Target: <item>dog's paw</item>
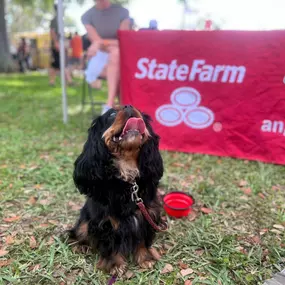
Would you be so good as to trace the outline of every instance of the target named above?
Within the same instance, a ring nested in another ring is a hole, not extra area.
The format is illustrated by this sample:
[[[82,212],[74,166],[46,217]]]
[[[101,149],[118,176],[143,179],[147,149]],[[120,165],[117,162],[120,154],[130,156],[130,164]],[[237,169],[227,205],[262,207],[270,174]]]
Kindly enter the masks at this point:
[[[155,248],[151,248],[147,249],[146,247],[142,246],[140,247],[139,247],[135,255],[135,259],[137,263],[141,268],[145,269],[149,269],[153,267],[156,262],[157,261],[159,260],[161,256]]]
[[[111,275],[115,275],[120,278],[121,277],[126,273],[127,269],[127,265],[126,264],[122,264],[120,265],[115,265],[112,269],[111,267],[110,273]]]
[[[161,256],[157,249],[156,249],[152,247],[153,248],[149,248],[149,250],[148,250],[153,259],[157,261],[161,259]]]
[[[156,261],[152,260],[146,260],[144,261],[139,263],[139,266],[144,269],[150,269],[155,265]]]
[[[124,257],[122,255],[118,254],[108,258],[104,258],[100,257],[98,262],[96,266],[96,268],[104,271],[113,275],[120,277],[127,271],[127,264]]]
[[[107,264],[108,264],[108,260],[104,258],[100,257],[96,265],[96,268],[102,270],[106,270]]]

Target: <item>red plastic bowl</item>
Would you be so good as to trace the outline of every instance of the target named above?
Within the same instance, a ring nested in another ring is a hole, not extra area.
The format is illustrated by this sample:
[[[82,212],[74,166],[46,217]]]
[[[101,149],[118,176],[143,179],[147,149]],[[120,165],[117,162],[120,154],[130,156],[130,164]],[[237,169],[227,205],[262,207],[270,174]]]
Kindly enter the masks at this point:
[[[192,209],[192,205],[195,203],[194,199],[191,195],[185,194],[187,193],[176,191],[178,192],[172,192],[168,194],[165,195],[163,199],[164,204],[164,208],[167,214],[172,217],[179,218],[188,216]]]

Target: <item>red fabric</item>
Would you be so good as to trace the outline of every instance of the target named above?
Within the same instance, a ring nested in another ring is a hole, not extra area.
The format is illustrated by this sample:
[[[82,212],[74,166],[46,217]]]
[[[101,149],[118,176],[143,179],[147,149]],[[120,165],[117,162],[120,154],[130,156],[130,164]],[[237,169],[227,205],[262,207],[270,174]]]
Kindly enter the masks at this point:
[[[285,31],[256,32],[248,31],[214,31],[210,32],[180,31],[160,31],[128,32],[124,31],[119,34],[121,50],[122,104],[131,104],[152,116],[154,129],[161,137],[161,149],[188,152],[193,152],[250,159],[285,164],[285,87],[283,81],[285,73]]]
[[[75,58],[81,58],[83,51],[82,40],[80,36],[79,35],[75,35],[71,40],[70,45],[72,49],[72,57]]]

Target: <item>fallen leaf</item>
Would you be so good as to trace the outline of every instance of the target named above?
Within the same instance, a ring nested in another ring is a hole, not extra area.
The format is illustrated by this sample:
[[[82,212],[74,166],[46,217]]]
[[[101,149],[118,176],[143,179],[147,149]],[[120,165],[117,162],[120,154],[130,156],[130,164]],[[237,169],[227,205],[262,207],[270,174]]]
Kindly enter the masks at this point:
[[[3,267],[7,266],[11,264],[13,260],[12,259],[9,259],[5,260],[0,260],[0,268]]]
[[[40,184],[36,184],[35,186],[34,184],[34,189],[42,189],[42,185]]]
[[[195,250],[195,254],[198,256],[202,256],[204,254],[205,250],[201,249],[197,249],[199,250]]]
[[[255,244],[260,244],[261,242],[261,240],[259,236],[255,236],[251,238],[252,242]]]
[[[9,188],[12,188],[13,186],[13,184],[11,182],[9,185]]]
[[[164,268],[161,270],[161,274],[164,274],[169,273],[173,271],[173,266],[170,264],[166,264]]]
[[[125,275],[127,279],[131,279],[134,275],[134,273],[132,271],[128,270],[125,274]]]
[[[184,277],[193,273],[194,271],[190,268],[186,268],[188,269],[182,269],[180,272],[180,274]]]
[[[245,195],[251,195],[252,191],[250,187],[247,188],[242,189],[242,191],[243,191]]]
[[[1,170],[2,169],[9,167],[5,164],[4,164],[0,166]]]
[[[185,164],[179,163],[173,163],[172,166],[177,167],[179,167],[184,168],[185,166]]]
[[[268,229],[261,229],[260,234],[260,235],[264,235],[267,231],[268,233]]]
[[[47,205],[51,204],[51,201],[47,199],[42,199],[44,200],[39,200],[39,202],[38,203],[42,205]]]
[[[34,272],[38,270],[39,270],[39,269],[41,265],[39,264],[35,264],[37,265],[31,266],[29,267],[29,271],[33,271]]]
[[[220,159],[218,159],[217,162],[217,164],[222,164],[222,160]]]
[[[209,208],[203,207],[201,208],[201,212],[205,213],[203,214],[208,214],[213,213],[213,210]]]
[[[240,252],[246,255],[247,255],[247,251],[241,246],[238,246],[236,249]]]
[[[52,245],[54,242],[54,238],[52,237],[51,236],[46,244],[48,245]]]
[[[264,194],[262,193],[258,193],[258,195],[261,199],[265,199],[266,198]]]
[[[1,250],[0,248],[0,257],[4,256],[9,253],[9,252],[5,250]]]
[[[196,211],[192,210],[188,216],[188,220],[190,221],[194,221],[197,217],[198,213]]]
[[[12,236],[10,235],[9,234],[6,238],[5,243],[8,245],[10,245],[14,243],[14,240]]]
[[[30,240],[29,242],[30,248],[35,249],[37,246],[37,242],[34,236],[32,236],[31,235]]]
[[[48,220],[49,223],[54,225],[58,225],[59,223],[59,221],[53,220]]]
[[[180,269],[187,269],[188,267],[189,266],[181,261],[179,261],[178,264]]]
[[[77,211],[81,210],[82,206],[81,204],[77,204],[71,201],[67,204],[71,207],[71,208],[73,211]]]
[[[44,223],[40,224],[39,223],[39,227],[46,228],[44,227],[49,227],[51,225]]]
[[[20,216],[12,216],[14,217],[5,218],[2,220],[9,223],[17,221],[22,217]]]
[[[29,168],[29,170],[34,170],[38,168],[38,165],[31,165]]]
[[[165,193],[164,189],[160,188],[158,188],[157,191],[158,191],[158,195],[164,196],[165,194]]]
[[[245,187],[244,186],[248,185],[247,181],[243,180],[242,179],[239,183],[240,188],[241,187]]]
[[[28,204],[32,205],[36,204],[37,200],[37,198],[33,196],[31,196],[28,201]]]
[[[280,230],[284,230],[285,229],[284,226],[278,224],[274,224],[276,225],[273,225],[273,227]]]
[[[25,169],[26,167],[24,164],[20,165],[19,169],[20,168],[21,169]]]
[[[210,185],[214,185],[215,184],[214,180],[210,178],[208,182],[209,182]]]
[[[184,283],[184,285],[192,285],[192,281],[188,280],[187,279]]]

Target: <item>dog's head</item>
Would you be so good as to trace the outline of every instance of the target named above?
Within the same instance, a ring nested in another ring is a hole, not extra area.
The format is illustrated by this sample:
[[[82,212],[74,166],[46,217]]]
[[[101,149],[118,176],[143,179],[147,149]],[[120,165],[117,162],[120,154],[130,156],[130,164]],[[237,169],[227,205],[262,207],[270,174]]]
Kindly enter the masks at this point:
[[[112,109],[107,112],[103,117],[105,124],[106,131],[104,131],[102,137],[110,153],[116,157],[124,159],[136,158],[142,145],[145,144],[150,137],[150,133],[146,126],[146,123],[142,114],[136,109],[129,105],[116,109]],[[146,122],[148,120],[145,118]]]
[[[157,184],[163,173],[163,166],[161,157],[159,151],[159,138],[154,132],[150,124],[151,120],[149,116],[142,113],[132,106],[127,106],[111,109],[103,115],[94,120],[88,132],[88,138],[84,146],[83,151],[75,162],[74,179],[76,185],[82,194],[89,194],[96,183],[112,179],[116,174],[114,169],[121,173],[122,179],[128,182],[136,177],[132,176],[137,173],[141,179],[148,180]]]

